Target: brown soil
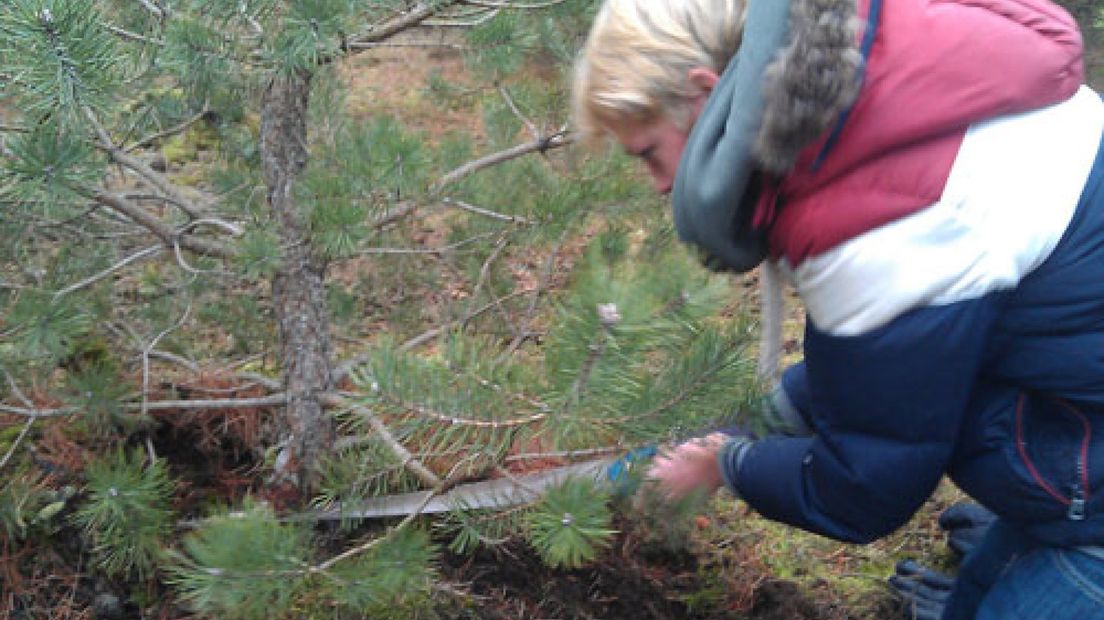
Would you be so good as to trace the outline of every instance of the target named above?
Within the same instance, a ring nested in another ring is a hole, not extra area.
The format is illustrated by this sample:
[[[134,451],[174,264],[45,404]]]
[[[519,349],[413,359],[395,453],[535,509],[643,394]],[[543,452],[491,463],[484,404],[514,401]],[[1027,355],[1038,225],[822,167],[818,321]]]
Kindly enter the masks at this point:
[[[572,571],[550,569],[528,548],[522,545],[511,545],[496,552],[482,551],[470,557],[446,556],[441,572],[450,581],[464,583],[474,604],[453,617],[459,620],[535,620],[544,618],[622,620],[823,620],[840,617],[815,601],[795,583],[758,574],[745,575],[751,592],[740,592],[740,585],[711,583],[700,569],[697,555],[687,550],[642,554],[632,542],[633,534],[620,534],[614,545],[624,551],[607,554],[598,562],[586,568]],[[710,597],[700,596],[708,588]]]

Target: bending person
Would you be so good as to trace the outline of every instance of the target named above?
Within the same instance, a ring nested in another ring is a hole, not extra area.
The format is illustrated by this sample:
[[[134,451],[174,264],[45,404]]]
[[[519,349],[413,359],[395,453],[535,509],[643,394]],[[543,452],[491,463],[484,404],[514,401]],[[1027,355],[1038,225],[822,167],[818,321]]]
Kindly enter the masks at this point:
[[[718,435],[678,446],[654,462],[650,475],[671,495],[725,486],[766,517],[843,541],[870,542],[904,525],[946,475],[1000,518],[963,564],[944,619],[1104,618],[1104,251],[1104,102],[1082,83],[1081,38],[1071,16],[1045,0],[794,0],[788,45],[768,69],[749,186],[725,207],[752,209],[742,220],[765,240],[766,253],[797,290],[807,310],[804,361],[786,370],[773,402],[789,423],[788,432],[756,439]],[[576,123],[583,134],[610,136],[644,162],[659,192],[670,192],[687,157],[687,139],[740,47],[745,5],[739,0],[605,0],[576,66],[574,91]],[[716,182],[684,171],[679,183],[691,188]],[[842,30],[849,44],[842,50],[834,45]]]

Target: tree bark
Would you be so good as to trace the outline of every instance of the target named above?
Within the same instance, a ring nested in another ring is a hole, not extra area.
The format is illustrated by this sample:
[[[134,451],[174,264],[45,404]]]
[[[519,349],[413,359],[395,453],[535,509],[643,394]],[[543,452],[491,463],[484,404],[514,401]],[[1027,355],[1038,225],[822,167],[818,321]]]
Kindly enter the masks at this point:
[[[261,145],[268,200],[279,233],[282,249],[281,263],[272,283],[274,310],[278,324],[287,404],[278,429],[282,450],[277,460],[275,484],[293,482],[304,497],[315,487],[318,460],[332,445],[335,438],[335,425],[319,398],[332,388],[332,348],[329,330],[329,316],[324,287],[326,262],[312,251],[307,213],[295,200],[294,186],[308,159],[306,121],[310,89],[310,73],[276,76],[266,91],[262,104]]]

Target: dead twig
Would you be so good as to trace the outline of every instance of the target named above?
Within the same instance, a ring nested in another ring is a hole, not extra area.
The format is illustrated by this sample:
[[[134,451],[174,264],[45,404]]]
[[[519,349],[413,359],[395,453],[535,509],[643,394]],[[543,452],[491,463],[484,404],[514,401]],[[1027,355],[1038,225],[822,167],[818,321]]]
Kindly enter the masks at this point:
[[[409,351],[430,341],[452,326],[465,323],[492,309],[497,305],[528,292],[523,290],[513,292],[495,300],[491,301],[461,318],[430,329],[402,343],[396,350],[402,352]],[[356,367],[368,361],[371,357],[371,353],[364,353],[349,359],[339,364],[334,371],[334,378],[335,382],[339,381],[344,378]]]
[[[98,282],[103,280],[132,263],[155,256],[163,250],[163,246],[155,245],[144,249],[123,259],[119,262],[96,274],[58,291],[54,293],[53,298],[55,302],[61,297],[65,295],[87,287]]]
[[[519,216],[507,215],[499,213],[483,208],[472,205],[460,200],[446,197],[441,200],[442,203],[448,206],[456,207],[462,210],[486,217],[497,220],[528,225],[533,223],[533,221]]]
[[[363,418],[379,436],[382,441],[392,450],[404,467],[428,486],[436,488],[444,487],[442,480],[422,463],[399,442],[391,433],[389,428],[370,410],[336,394],[324,394],[319,398],[324,405],[352,411]]]
[[[237,399],[185,400],[169,400],[148,402],[145,407],[145,411],[155,411],[179,409],[184,410],[204,410],[265,407],[282,405],[286,404],[286,395],[281,393],[262,397]],[[36,418],[64,417],[78,413],[83,410],[78,407],[66,407],[46,409],[13,406],[0,402],[0,412],[25,417]],[[142,409],[142,403],[127,403],[122,407],[129,411],[137,411]]]
[[[34,417],[29,417],[20,432],[11,445],[6,453],[0,461],[0,469],[3,469],[27,435],[36,420]],[[14,395],[29,408],[33,408],[33,404],[22,392],[11,375],[6,368],[0,367],[5,376],[11,390]]]
[[[135,172],[147,182],[165,195],[170,198],[172,203],[176,205],[193,219],[203,218],[203,211],[185,198],[177,190],[168,180],[142,161],[130,155],[114,143],[104,127],[99,122],[94,113],[89,109],[85,107],[85,115],[97,135],[96,147],[108,154],[113,161]]]
[[[534,152],[541,153],[573,143],[575,139],[574,134],[568,134],[564,129],[540,138],[531,142],[518,145],[464,164],[442,176],[431,189],[432,192],[440,192],[443,188],[456,182],[473,173]]]
[[[203,119],[206,115],[210,113],[210,110],[205,104],[202,109],[192,117],[168,129],[149,135],[126,147],[122,150],[128,153],[138,149],[146,147],[158,140],[182,133]]]
[[[140,412],[143,417],[148,413],[149,366],[149,352],[156,346],[158,342],[168,334],[184,325],[187,320],[191,310],[191,303],[185,309],[179,321],[174,325],[160,332],[148,345],[143,348],[142,357],[142,381],[141,404]]]

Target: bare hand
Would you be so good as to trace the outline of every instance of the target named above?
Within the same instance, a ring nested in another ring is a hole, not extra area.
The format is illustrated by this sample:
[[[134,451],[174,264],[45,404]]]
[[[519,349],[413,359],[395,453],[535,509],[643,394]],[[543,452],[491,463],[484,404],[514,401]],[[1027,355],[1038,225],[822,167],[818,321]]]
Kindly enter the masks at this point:
[[[664,451],[654,459],[646,477],[657,484],[660,492],[673,500],[680,499],[698,490],[711,494],[724,484],[717,457],[729,437],[723,433],[713,433],[705,437],[691,440]]]

